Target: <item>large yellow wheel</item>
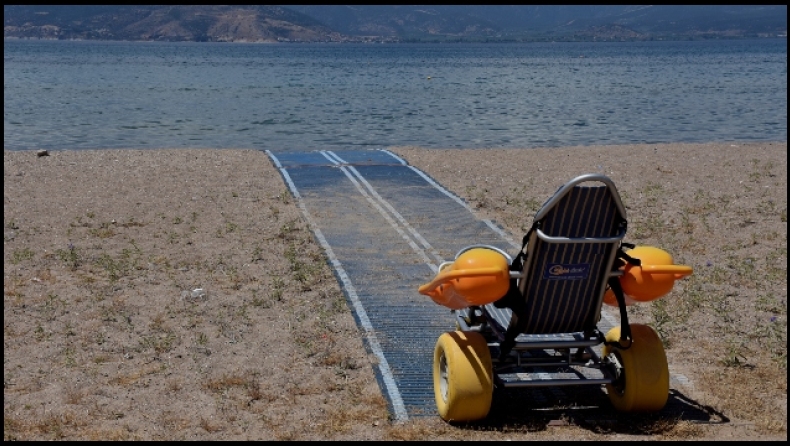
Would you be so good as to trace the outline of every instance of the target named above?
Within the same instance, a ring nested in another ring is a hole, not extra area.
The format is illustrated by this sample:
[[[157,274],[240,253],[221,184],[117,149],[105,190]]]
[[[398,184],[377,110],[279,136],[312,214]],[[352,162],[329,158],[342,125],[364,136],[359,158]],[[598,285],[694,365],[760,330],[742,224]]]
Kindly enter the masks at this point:
[[[435,400],[440,417],[447,422],[465,422],[479,420],[486,417],[490,409],[493,392],[492,365],[490,352],[483,336],[475,332],[454,331],[442,334],[437,341],[434,352],[433,373]]]
[[[631,324],[632,344],[629,349],[622,349],[616,346],[604,345],[603,350],[603,357],[613,355],[609,358],[615,360],[616,379],[613,383],[607,385],[609,399],[617,410],[627,412],[647,412],[661,410],[666,404],[669,393],[669,373],[667,360],[663,345],[657,333],[649,326],[638,324]],[[606,341],[615,342],[619,340],[621,331],[619,326],[613,328],[606,334]]]

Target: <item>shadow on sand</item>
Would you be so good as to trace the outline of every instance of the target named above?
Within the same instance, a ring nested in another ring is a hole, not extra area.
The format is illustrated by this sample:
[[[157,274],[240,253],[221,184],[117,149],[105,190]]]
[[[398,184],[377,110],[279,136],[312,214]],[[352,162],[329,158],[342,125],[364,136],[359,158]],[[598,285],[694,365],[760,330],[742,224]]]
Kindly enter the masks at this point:
[[[487,418],[479,422],[462,424],[458,426],[474,430],[506,432],[532,432],[545,430],[551,426],[562,426],[573,425],[598,433],[615,433],[635,435],[655,435],[671,431],[681,422],[689,422],[695,424],[724,424],[730,421],[727,416],[713,408],[695,401],[676,389],[671,389],[667,404],[661,411],[654,413],[620,413],[611,405],[603,388],[573,387],[560,388],[530,389],[517,389],[495,392],[491,410]]]

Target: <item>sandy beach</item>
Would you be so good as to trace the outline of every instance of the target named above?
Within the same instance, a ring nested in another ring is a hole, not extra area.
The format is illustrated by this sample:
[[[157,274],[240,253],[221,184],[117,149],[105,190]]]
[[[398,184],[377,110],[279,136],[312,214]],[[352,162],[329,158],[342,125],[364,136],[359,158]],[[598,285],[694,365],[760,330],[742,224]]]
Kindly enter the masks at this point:
[[[546,417],[514,408],[510,417],[457,427],[432,418],[393,423],[373,371],[375,358],[368,355],[346,300],[300,210],[269,158],[262,151],[242,149],[195,149],[50,151],[47,157],[32,151],[4,151],[4,440],[327,440],[580,439],[787,440],[787,142],[723,142],[719,143],[573,147],[537,149],[458,149],[388,148],[468,202],[480,218],[491,218],[520,240],[540,205],[563,183],[582,173],[602,173],[615,181],[629,216],[628,242],[665,248],[680,263],[694,266],[694,275],[678,283],[669,298],[629,308],[632,321],[653,325],[664,340],[670,365],[693,381],[682,393],[712,415],[711,423],[694,423],[677,416],[605,414],[614,424],[548,426]],[[564,407],[547,416],[563,419]]]

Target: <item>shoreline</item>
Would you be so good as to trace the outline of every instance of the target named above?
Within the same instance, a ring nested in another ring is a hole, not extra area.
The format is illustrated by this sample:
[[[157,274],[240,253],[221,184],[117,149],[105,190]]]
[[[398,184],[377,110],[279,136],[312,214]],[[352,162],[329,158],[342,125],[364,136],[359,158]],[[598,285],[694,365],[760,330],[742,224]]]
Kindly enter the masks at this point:
[[[552,146],[510,147],[431,147],[407,145],[392,145],[369,149],[372,150],[380,150],[415,149],[430,151],[441,151],[445,150],[454,151],[542,151],[587,150],[611,150],[641,148],[641,149],[654,147],[659,148],[675,147],[679,146],[691,148],[715,145],[722,146],[731,145],[747,147],[762,144],[772,145],[777,144],[787,144],[787,140],[768,139],[762,140],[755,140],[696,141],[676,142],[652,142],[605,144],[594,143],[579,145]],[[82,148],[64,148],[36,147],[4,149],[5,152],[30,152],[45,151],[49,152],[116,151],[157,151],[180,150],[194,150],[221,151],[246,150],[263,152],[270,150],[275,153],[309,152],[323,150],[335,151],[350,150],[367,150],[369,147],[325,147],[313,149],[297,150],[248,147],[186,147],[175,146],[171,147],[104,147]]]

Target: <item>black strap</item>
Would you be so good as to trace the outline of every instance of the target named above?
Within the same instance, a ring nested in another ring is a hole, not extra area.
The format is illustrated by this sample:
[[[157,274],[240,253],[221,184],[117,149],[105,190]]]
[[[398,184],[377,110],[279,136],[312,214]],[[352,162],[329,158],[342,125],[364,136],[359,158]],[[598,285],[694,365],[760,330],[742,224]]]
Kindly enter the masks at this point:
[[[636,266],[641,266],[641,260],[637,258],[632,257],[626,253],[623,249],[624,247],[630,249],[634,249],[636,245],[629,243],[623,242],[618,250],[617,257],[623,260],[629,264]],[[618,267],[622,265],[618,265]]]
[[[526,247],[529,241],[529,239],[533,231],[540,226],[540,222],[535,222],[533,225],[525,235],[522,240],[522,246],[520,250],[517,255],[512,262],[510,268],[511,271],[520,271],[522,270]]]
[[[606,342],[606,344],[617,346],[622,349],[630,348],[632,341],[632,336],[627,314],[624,294],[618,277],[609,277],[608,284],[613,291],[617,300],[620,313],[621,325],[620,339],[615,342]]]
[[[628,318],[625,301],[625,295],[618,277],[613,276],[608,279],[608,285],[614,293],[618,304],[621,322],[621,326],[620,339],[615,342],[606,342],[606,344],[616,346],[622,349],[630,348],[632,341],[632,335]],[[620,268],[626,264],[630,264],[636,266],[641,266],[641,260],[626,254],[623,248],[633,249],[636,245],[623,242],[618,249],[616,262],[613,266],[614,271]]]

